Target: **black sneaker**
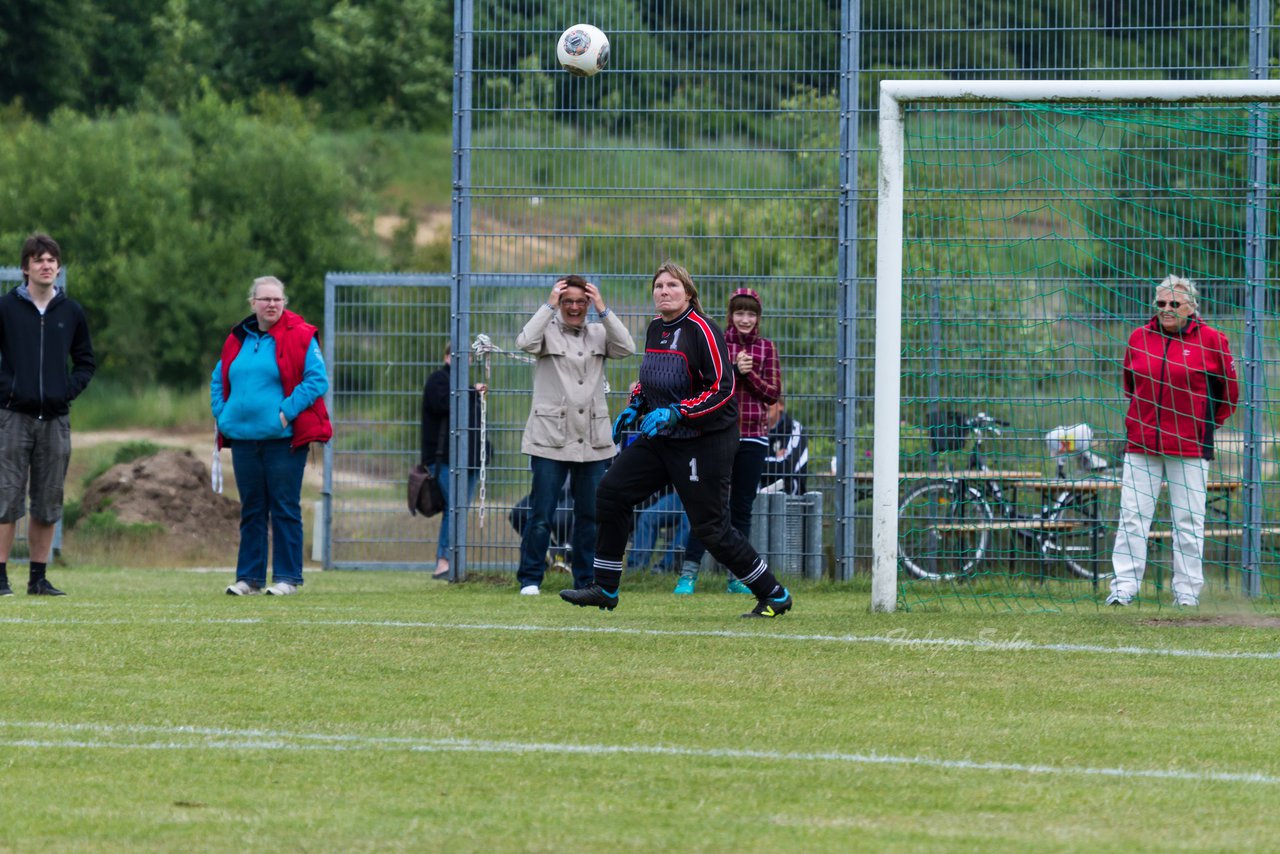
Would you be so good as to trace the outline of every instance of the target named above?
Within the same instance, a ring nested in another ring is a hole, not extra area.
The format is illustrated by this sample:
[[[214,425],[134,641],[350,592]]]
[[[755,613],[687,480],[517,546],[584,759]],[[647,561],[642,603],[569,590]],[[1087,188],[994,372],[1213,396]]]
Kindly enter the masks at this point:
[[[0,596],[9,596],[14,595],[12,590],[6,577],[0,577]]]
[[[29,583],[27,591],[28,595],[55,596],[62,596],[66,594],[52,585],[46,578],[42,578]]]
[[[775,618],[789,611],[793,606],[793,600],[788,590],[784,588],[780,597],[772,597],[758,600],[756,607],[750,612],[742,615],[743,618]]]
[[[619,597],[617,593],[611,594],[606,593],[597,583],[581,589],[568,589],[560,591],[560,597],[565,601],[581,607],[596,606],[603,610],[613,610],[617,606]]]

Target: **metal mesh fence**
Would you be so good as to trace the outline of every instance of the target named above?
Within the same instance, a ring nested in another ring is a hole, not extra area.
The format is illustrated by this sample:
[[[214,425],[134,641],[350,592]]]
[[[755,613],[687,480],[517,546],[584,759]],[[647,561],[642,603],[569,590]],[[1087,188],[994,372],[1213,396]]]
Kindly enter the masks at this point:
[[[749,284],[764,297],[762,332],[780,347],[787,408],[806,426],[811,490],[822,493],[823,532],[818,546],[825,575],[846,579],[870,566],[870,469],[874,315],[875,113],[878,82],[889,77],[1020,78],[1244,77],[1265,75],[1274,35],[1267,3],[1112,3],[1104,9],[1064,3],[1029,9],[994,3],[914,2],[656,3],[558,4],[461,0],[455,6],[454,270],[436,293],[430,324],[405,329],[420,345],[397,388],[398,469],[375,489],[400,515],[399,485],[416,445],[416,398],[447,337],[463,348],[482,333],[505,351],[558,275],[577,271],[597,283],[636,339],[653,313],[647,286],[655,266],[668,257],[690,268],[707,307],[719,317],[732,288]],[[529,405],[530,368],[498,352],[481,365],[460,351],[454,365],[455,392],[489,376],[487,429],[496,453],[486,472],[485,523],[474,499],[457,532],[470,568],[514,569],[516,539],[504,515],[528,490],[529,472],[518,445]],[[579,20],[601,27],[613,43],[609,68],[594,78],[574,78],[555,67],[555,37]],[[386,546],[334,539],[334,558],[430,564],[436,522],[414,523],[412,538],[389,531]],[[1108,375],[1119,355],[1101,349],[1062,355],[1084,374]],[[608,363],[612,412],[635,376],[638,359]],[[915,355],[926,363],[966,348],[950,337]],[[922,279],[920,313],[939,311]],[[994,316],[975,335],[1000,335],[1002,319]],[[1000,304],[1000,312],[1039,308],[1015,301]],[[375,348],[378,332],[370,327],[363,346]],[[941,328],[921,326],[922,344]],[[342,508],[334,495],[335,532]]]
[[[459,6],[463,37],[471,43],[470,96],[461,100],[458,173],[465,175],[455,206],[459,281],[467,296],[456,327],[460,341],[484,334],[502,349],[514,350],[516,333],[543,302],[557,276],[577,271],[595,283],[638,342],[654,312],[648,284],[656,267],[669,257],[691,269],[707,311],[723,323],[731,290],[748,285],[761,293],[764,309],[760,332],[780,345],[787,410],[808,428],[812,490],[830,489],[835,413],[831,368],[836,357],[839,293],[836,277],[838,199],[838,9],[825,4],[769,4],[745,9],[702,3],[682,10],[654,6],[574,7],[515,4],[497,15],[492,5]],[[487,476],[488,496],[500,509],[519,501],[529,488],[528,460],[518,450],[528,408],[531,370],[497,353],[490,358],[490,429],[497,453]],[[609,70],[591,79],[574,78],[555,67],[554,46],[560,30],[583,19],[607,31],[613,46]],[[636,377],[639,358],[608,363],[613,412]],[[797,547],[821,555],[822,542],[792,537]],[[516,552],[494,553],[495,564],[514,569]],[[482,539],[491,543],[505,534],[501,520]],[[471,365],[472,381],[484,372]]]

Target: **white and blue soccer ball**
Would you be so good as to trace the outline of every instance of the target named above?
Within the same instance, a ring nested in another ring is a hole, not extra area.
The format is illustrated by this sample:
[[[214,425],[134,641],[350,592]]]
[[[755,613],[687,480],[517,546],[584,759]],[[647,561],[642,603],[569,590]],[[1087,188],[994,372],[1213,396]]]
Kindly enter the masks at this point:
[[[596,27],[588,24],[576,24],[564,30],[557,43],[557,58],[563,69],[576,76],[587,77],[593,76],[605,68],[609,60],[610,48],[609,40],[603,31]]]

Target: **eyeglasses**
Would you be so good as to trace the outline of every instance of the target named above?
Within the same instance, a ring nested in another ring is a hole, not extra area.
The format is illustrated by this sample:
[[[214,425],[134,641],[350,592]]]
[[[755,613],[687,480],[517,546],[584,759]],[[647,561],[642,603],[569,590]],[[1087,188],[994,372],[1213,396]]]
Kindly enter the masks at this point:
[[[1173,301],[1156,300],[1154,304],[1157,309],[1164,309],[1167,307],[1176,310],[1186,303],[1182,301],[1173,300]]]
[[[560,304],[567,307],[584,307],[589,304],[589,300],[585,299],[561,299]]]
[[[271,304],[283,303],[286,301],[282,298],[255,298],[256,302]]]

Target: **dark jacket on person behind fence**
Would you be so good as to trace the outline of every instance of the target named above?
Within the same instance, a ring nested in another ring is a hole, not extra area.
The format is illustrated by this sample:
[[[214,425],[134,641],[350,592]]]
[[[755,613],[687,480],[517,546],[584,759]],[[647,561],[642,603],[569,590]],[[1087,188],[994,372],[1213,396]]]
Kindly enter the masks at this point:
[[[1176,333],[1165,332],[1156,317],[1131,333],[1124,358],[1123,384],[1130,403],[1126,417],[1127,452],[1162,456],[1213,458],[1215,432],[1235,410],[1239,394],[1238,376],[1226,336],[1194,316]]]
[[[96,365],[86,318],[81,306],[58,288],[42,315],[28,295],[27,286],[23,283],[0,298],[0,407],[39,418],[48,418],[67,415],[72,401],[87,387],[95,372]],[[73,364],[69,372],[67,365],[68,356]]]
[[[808,445],[803,425],[783,409],[777,422],[768,434],[770,446],[760,484],[761,489],[780,490],[786,494],[800,495],[806,492],[805,480],[807,475]]]
[[[429,466],[439,461],[447,462],[449,458],[450,384],[451,366],[447,363],[430,375],[424,387],[421,410],[420,433],[420,463]],[[468,446],[468,468],[477,469],[481,466],[480,449],[478,438],[481,419],[481,403],[479,391],[471,387],[468,391],[470,407],[470,426]]]

